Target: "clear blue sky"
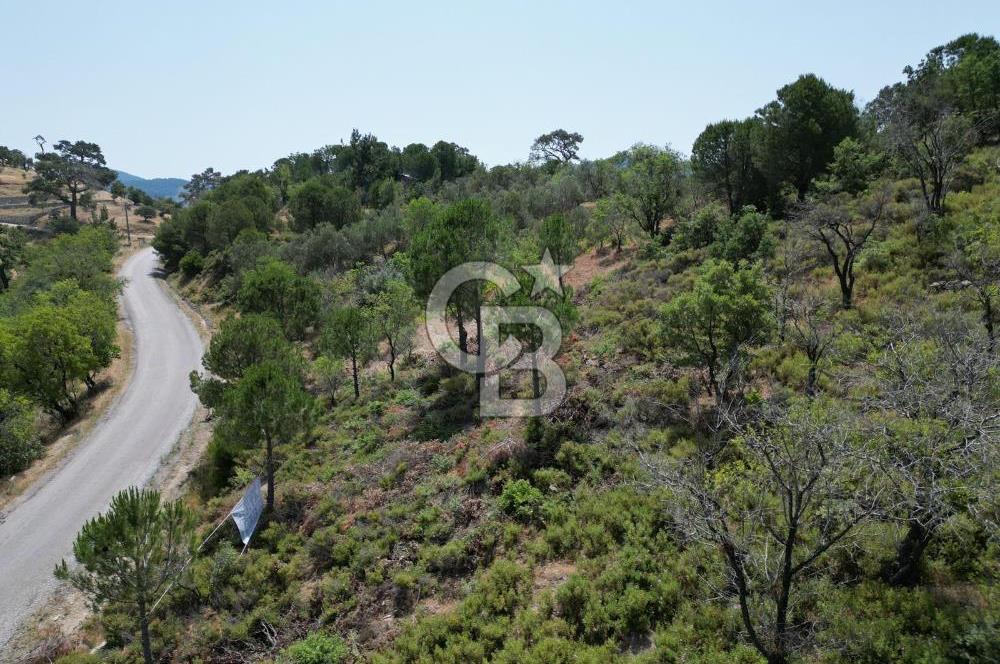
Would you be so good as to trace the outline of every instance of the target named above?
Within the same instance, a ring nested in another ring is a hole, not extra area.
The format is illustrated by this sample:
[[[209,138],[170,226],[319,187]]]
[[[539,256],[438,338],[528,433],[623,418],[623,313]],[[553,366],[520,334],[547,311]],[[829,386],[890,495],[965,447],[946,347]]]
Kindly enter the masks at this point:
[[[686,153],[707,121],[749,115],[800,73],[812,72],[853,91],[863,104],[931,48],[969,31],[996,34],[1000,28],[1000,1],[978,0],[957,3],[877,0],[829,2],[528,2],[243,1],[103,2],[51,2],[43,0],[0,0],[4,39],[0,70],[0,143],[34,152],[33,135],[99,142],[111,166],[144,176],[187,176],[210,165],[225,172],[266,166],[282,155],[341,141],[356,126],[396,145],[445,139],[460,143],[491,165],[525,159],[534,136],[559,126],[584,134],[583,156],[601,157],[639,141],[670,145]]]

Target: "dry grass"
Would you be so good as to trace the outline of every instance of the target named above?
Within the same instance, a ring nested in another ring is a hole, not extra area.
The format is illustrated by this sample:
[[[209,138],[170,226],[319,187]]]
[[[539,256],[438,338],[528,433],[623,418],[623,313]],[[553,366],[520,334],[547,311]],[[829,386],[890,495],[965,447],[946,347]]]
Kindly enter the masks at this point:
[[[0,168],[0,197],[24,197],[23,188],[34,176],[34,172],[10,168]],[[107,206],[109,217],[113,219],[122,233],[126,230],[126,212],[121,202],[116,202],[108,191],[98,191],[93,193],[99,214],[102,206]],[[138,238],[149,240],[155,232],[156,228],[163,218],[158,216],[147,223],[136,215],[133,207],[129,215],[129,225],[134,239]],[[17,207],[4,209],[4,214],[24,214],[45,211],[46,207],[25,205]],[[81,222],[86,223],[89,219],[89,212],[82,209],[78,212]],[[44,227],[44,222],[39,225]]]

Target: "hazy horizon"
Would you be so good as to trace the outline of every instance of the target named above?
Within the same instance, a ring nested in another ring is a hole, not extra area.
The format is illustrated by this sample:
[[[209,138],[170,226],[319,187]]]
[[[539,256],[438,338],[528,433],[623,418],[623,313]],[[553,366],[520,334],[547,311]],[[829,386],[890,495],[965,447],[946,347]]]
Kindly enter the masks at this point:
[[[489,165],[525,160],[533,138],[558,126],[584,134],[582,157],[605,157],[638,141],[670,145],[686,154],[707,122],[748,115],[773,98],[776,88],[812,71],[837,86],[854,90],[859,106],[871,99],[886,82],[901,79],[903,66],[917,63],[929,49],[970,31],[991,34],[989,27],[1000,25],[1000,4],[978,1],[958,5],[844,2],[831,14],[784,1],[767,7],[706,2],[680,9],[648,2],[610,6],[594,3],[517,4],[503,9],[454,3],[436,5],[308,3],[280,8],[264,3],[175,3],[164,7],[105,2],[99,9],[20,3],[5,10],[9,27],[0,143],[34,154],[33,136],[98,142],[111,166],[146,178],[188,176],[211,165],[225,173],[268,166],[278,157],[345,140],[355,127],[394,145],[449,140],[467,147]]]

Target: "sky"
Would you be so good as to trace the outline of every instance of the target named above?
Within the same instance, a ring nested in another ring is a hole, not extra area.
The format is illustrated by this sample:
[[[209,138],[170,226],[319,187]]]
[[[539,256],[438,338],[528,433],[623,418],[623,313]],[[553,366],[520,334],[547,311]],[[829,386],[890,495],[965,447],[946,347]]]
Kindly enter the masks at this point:
[[[534,137],[558,127],[583,134],[581,157],[602,158],[639,141],[671,146],[686,154],[707,122],[747,116],[772,99],[777,89],[803,73],[815,73],[836,86],[854,90],[860,105],[872,99],[883,85],[901,79],[903,66],[917,63],[928,50],[967,32],[1000,33],[1000,1],[980,0],[953,3],[885,0],[822,2],[613,1],[447,2],[216,0],[156,2],[0,0],[5,52],[0,59],[0,144],[36,152],[32,137],[94,141],[101,146],[110,166],[145,177],[187,177],[210,166],[225,172],[266,167],[282,156],[346,140],[355,126],[393,145],[448,140],[463,145],[489,165],[525,160]]]

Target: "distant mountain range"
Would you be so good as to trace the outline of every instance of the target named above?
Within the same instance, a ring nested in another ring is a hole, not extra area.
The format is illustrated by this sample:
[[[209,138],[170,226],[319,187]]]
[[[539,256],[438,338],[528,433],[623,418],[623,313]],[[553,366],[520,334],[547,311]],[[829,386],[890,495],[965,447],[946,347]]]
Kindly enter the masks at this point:
[[[182,190],[188,181],[180,178],[159,178],[147,179],[119,170],[117,174],[119,180],[127,187],[134,187],[156,198],[165,197],[178,200]]]

